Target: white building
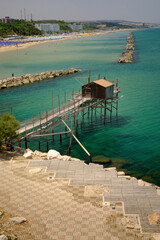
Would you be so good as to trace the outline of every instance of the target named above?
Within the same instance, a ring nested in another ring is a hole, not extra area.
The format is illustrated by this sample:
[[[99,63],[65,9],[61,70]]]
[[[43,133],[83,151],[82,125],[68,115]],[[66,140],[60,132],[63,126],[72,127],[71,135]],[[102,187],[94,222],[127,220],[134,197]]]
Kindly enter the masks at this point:
[[[74,31],[78,31],[83,30],[83,26],[79,24],[68,24],[68,28],[69,27]]]
[[[35,24],[35,27],[42,31],[47,32],[59,32],[60,31],[60,27],[59,24],[44,24],[40,23],[42,24]]]

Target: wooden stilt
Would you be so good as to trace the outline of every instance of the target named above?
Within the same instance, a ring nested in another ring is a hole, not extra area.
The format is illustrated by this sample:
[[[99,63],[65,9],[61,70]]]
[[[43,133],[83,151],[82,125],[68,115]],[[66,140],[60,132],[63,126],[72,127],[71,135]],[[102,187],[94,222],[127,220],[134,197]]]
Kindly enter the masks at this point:
[[[102,105],[101,107],[101,119],[102,117]]]
[[[60,142],[62,145],[62,135],[60,133]]]
[[[71,134],[72,130],[72,121],[71,123],[71,127],[70,131],[71,129],[70,134],[70,142],[68,151],[68,155],[72,154],[71,153],[71,149],[72,139],[72,132]],[[65,126],[67,127],[66,124]]]
[[[86,149],[80,142],[74,134],[67,124],[62,120],[62,122],[63,122],[66,127],[67,125],[67,127],[71,134],[78,143],[90,158],[91,156],[91,155]]]
[[[32,114],[32,118],[33,130],[34,132],[34,116]]]
[[[52,129],[52,139],[54,143],[54,129]]]
[[[48,136],[46,136],[47,144],[47,153],[49,151],[48,138]]]
[[[26,118],[25,120],[25,149],[27,149],[28,148],[27,143],[27,131],[26,122]]]
[[[106,101],[105,99],[105,103],[104,114],[104,125],[106,122]]]
[[[65,125],[65,132],[67,132],[67,129]],[[66,135],[68,134],[66,133],[65,133]]]
[[[25,149],[27,149],[28,148],[27,143],[27,137],[25,137]]]
[[[48,111],[46,111],[46,124],[48,121]]]
[[[92,164],[92,157],[90,153],[90,161]]]
[[[76,119],[75,110],[74,112],[74,125],[76,123],[75,120]],[[74,101],[74,110],[75,108],[75,99]]]
[[[64,92],[64,101],[66,105],[66,92]]]
[[[39,115],[40,127],[40,133],[41,131],[41,113],[39,111]]]
[[[110,121],[112,121],[112,105],[111,103],[111,107],[110,116]]]
[[[61,124],[60,126],[60,144],[62,144],[62,139],[61,128]]]
[[[53,112],[53,89],[51,92],[51,104],[52,114]]]
[[[90,83],[90,75],[91,71],[89,71],[88,83]]]
[[[83,126],[83,121],[81,117],[81,130]]]
[[[76,123],[75,132],[78,133],[78,120],[77,118]]]
[[[91,115],[91,123],[93,123],[93,108],[92,106]]]
[[[40,136],[39,139],[39,152],[41,148],[40,147]]]
[[[59,114],[60,112],[60,97],[58,93],[58,104]]]
[[[118,101],[116,103],[116,117],[118,117]],[[118,81],[117,79],[116,86],[118,89]],[[118,92],[116,95],[117,99],[118,99]]]
[[[21,149],[21,141],[19,141],[18,144]]]

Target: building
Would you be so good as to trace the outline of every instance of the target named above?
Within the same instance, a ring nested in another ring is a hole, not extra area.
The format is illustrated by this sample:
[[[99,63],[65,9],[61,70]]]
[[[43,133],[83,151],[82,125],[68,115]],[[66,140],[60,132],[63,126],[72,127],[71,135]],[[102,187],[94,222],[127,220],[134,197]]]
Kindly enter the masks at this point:
[[[95,26],[102,29],[107,27],[107,25],[105,24],[100,24],[98,25]]]
[[[60,27],[59,24],[44,24],[40,23],[42,24],[35,24],[35,27],[42,31],[47,32],[59,32],[60,31]]]
[[[68,27],[72,29],[74,31],[79,31],[83,30],[83,25],[79,24],[68,24]]]
[[[101,80],[97,80],[82,86],[82,96],[85,97],[89,97],[97,99],[109,99],[113,97],[114,91],[114,84],[110,82],[105,79],[99,79]]]
[[[8,16],[4,18],[2,18],[2,23],[14,22],[14,19],[12,19]]]

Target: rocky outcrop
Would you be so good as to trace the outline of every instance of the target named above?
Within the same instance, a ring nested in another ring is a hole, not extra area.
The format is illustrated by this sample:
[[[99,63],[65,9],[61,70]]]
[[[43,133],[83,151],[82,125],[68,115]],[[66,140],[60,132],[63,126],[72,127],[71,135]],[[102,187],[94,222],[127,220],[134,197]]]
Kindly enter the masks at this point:
[[[55,71],[47,72],[43,72],[39,74],[27,74],[23,76],[19,77],[14,77],[2,80],[0,80],[0,89],[10,88],[12,87],[16,87],[24,85],[33,83],[38,81],[42,81],[42,80],[55,78],[61,76],[63,76],[79,72],[82,70],[71,68],[70,69],[64,70]]]
[[[135,50],[135,44],[130,44],[128,43],[125,48],[127,50]]]
[[[118,63],[132,63],[134,61],[133,54],[134,54],[133,50],[135,50],[134,37],[133,33],[130,33],[130,35],[127,40],[127,44],[125,48],[127,51],[126,51],[122,53],[122,58],[121,56],[118,60]]]
[[[123,57],[119,58],[118,62],[121,63],[129,63],[133,62],[133,51],[126,51],[122,53],[122,56]]]
[[[12,217],[14,218],[10,218],[9,221],[9,222],[17,224],[19,224],[23,223],[27,221],[24,217]]]
[[[54,150],[49,150],[49,151],[47,155],[47,159],[49,160],[53,159],[51,160],[55,159],[59,159],[60,157],[60,153],[58,151]]]

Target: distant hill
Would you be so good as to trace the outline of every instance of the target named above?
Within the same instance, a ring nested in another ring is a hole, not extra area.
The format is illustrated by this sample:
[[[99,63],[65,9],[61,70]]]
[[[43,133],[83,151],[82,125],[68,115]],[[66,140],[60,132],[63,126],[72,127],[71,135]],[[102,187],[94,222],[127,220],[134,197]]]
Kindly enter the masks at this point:
[[[21,35],[25,36],[36,35],[40,35],[41,33],[41,31],[39,29],[35,28],[34,24],[31,22],[26,22],[23,20],[15,20],[14,22],[4,23],[0,22],[0,36],[5,37],[8,35]]]

